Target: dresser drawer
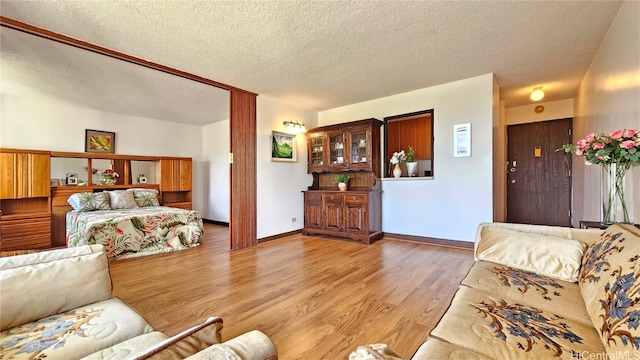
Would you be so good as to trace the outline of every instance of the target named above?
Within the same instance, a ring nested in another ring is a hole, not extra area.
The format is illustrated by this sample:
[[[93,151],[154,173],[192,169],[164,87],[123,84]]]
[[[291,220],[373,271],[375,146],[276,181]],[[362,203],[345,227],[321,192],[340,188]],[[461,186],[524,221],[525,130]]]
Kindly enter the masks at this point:
[[[7,237],[3,235],[0,241],[0,250],[4,251],[9,250],[21,249],[40,248],[51,248],[51,232],[42,232],[40,233],[33,233],[26,235]]]
[[[346,194],[345,196],[344,194],[345,201],[349,203],[364,203],[366,200],[367,195],[365,194]]]
[[[11,216],[3,217],[0,226],[0,248],[4,250],[38,248],[42,248],[51,247],[51,215],[44,215],[32,216],[26,215],[22,217]]]
[[[327,203],[342,203],[343,197],[341,194],[337,193],[326,193],[324,196],[324,201]]]
[[[322,194],[320,193],[305,193],[305,197],[306,201],[320,202],[322,199]]]
[[[22,234],[35,232],[40,231],[46,231],[50,232],[51,228],[51,221],[50,217],[47,219],[19,220],[2,221],[1,228],[2,237],[14,234]]]

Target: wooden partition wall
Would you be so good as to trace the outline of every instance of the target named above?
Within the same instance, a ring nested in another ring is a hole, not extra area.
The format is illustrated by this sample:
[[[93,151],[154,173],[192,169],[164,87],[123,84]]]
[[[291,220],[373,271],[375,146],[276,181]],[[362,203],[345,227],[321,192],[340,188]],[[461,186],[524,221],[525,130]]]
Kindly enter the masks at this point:
[[[231,90],[230,101],[231,105],[230,120],[230,137],[231,151],[233,155],[233,161],[231,165],[231,178],[230,185],[231,203],[230,216],[231,220],[230,227],[230,242],[231,249],[239,249],[257,245],[256,186],[256,95],[241,91]]]

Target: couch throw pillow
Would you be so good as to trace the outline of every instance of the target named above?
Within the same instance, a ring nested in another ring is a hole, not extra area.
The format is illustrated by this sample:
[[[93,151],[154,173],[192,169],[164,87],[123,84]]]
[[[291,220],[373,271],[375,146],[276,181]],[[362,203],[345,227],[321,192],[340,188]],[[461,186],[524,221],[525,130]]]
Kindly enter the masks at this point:
[[[605,348],[612,358],[620,359],[637,357],[640,352],[640,229],[628,224],[610,226],[602,235],[601,240],[590,246],[586,252],[583,260],[579,278],[579,284],[587,310],[596,330],[600,336]]]
[[[480,260],[488,261],[558,279],[573,282],[577,281],[582,258],[586,245],[579,241],[553,236],[521,232],[514,230],[496,227],[484,227],[479,242],[476,247],[476,257]]]

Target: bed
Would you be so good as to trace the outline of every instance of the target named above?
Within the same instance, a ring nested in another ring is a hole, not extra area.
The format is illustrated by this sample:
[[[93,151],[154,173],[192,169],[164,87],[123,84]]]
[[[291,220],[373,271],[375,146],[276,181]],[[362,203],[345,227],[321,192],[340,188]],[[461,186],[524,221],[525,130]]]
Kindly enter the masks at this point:
[[[70,197],[69,202],[76,210],[66,213],[66,243],[68,247],[79,246],[89,244],[103,244],[110,260],[116,260],[169,252],[191,248],[199,245],[200,239],[203,233],[203,220],[197,211],[161,206],[156,202],[124,205],[120,204],[111,195],[111,203],[108,195],[96,195],[101,193],[89,193],[85,196],[91,197],[90,201],[84,201],[82,206],[78,209]],[[85,194],[79,194],[81,198]],[[109,204],[101,203],[105,201]]]

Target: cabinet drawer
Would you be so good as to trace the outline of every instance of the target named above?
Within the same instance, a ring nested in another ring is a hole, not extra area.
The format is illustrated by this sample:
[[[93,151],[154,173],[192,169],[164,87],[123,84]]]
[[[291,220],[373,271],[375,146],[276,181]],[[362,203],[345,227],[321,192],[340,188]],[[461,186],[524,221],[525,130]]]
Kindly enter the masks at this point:
[[[34,233],[42,231],[50,233],[51,227],[51,216],[45,217],[29,219],[21,219],[3,220],[1,224],[1,232],[3,237],[8,236],[15,234],[21,235]]]
[[[366,200],[366,195],[364,194],[348,194],[344,196],[346,202],[351,203],[364,203]]]
[[[328,203],[341,203],[343,198],[343,196],[339,194],[335,193],[328,193],[324,195],[324,201]]]
[[[322,194],[318,193],[305,193],[305,197],[307,201],[309,201],[320,202],[322,199]]]
[[[29,233],[28,235],[23,234],[21,235],[15,235],[8,237],[3,235],[0,244],[0,249],[3,251],[15,249],[40,248],[44,248],[51,247],[51,234],[52,233],[48,232]]]

